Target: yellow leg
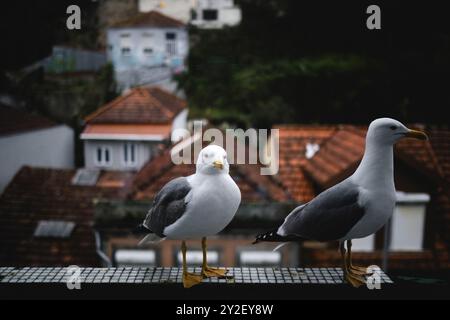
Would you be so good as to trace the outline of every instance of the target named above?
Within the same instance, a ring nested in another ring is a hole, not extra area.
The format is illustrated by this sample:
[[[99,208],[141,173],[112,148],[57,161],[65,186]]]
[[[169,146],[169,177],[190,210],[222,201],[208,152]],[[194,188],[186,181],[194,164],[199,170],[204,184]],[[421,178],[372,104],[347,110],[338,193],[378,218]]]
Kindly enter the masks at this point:
[[[347,240],[347,247],[348,251],[347,258],[347,263],[349,270],[349,272],[355,275],[363,276],[368,274],[367,269],[367,268],[355,266],[353,266],[352,261],[352,250],[351,252],[352,244],[352,240]]]
[[[202,274],[205,278],[210,277],[223,277],[227,273],[227,269],[222,269],[209,267],[207,264],[207,252],[206,237],[203,237],[202,240],[203,264],[202,262]]]
[[[186,244],[184,240],[182,242],[181,250],[182,248],[183,268],[183,284],[184,288],[189,288],[197,284],[201,283],[202,279],[202,276],[187,272],[186,257]]]
[[[345,280],[354,287],[357,288],[364,284],[365,284],[365,279],[360,276],[353,274],[349,272],[348,261],[348,257],[346,257],[345,242],[346,241],[342,241],[340,244],[340,248],[341,256],[343,267],[343,274],[344,280]]]

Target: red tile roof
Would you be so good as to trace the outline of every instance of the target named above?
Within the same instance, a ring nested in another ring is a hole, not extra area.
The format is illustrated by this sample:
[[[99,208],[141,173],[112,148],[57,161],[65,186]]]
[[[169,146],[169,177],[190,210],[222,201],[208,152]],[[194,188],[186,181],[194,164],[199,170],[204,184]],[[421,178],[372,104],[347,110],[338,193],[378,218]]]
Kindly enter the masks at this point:
[[[8,107],[0,105],[0,135],[14,134],[22,132],[47,128],[57,125],[55,123],[41,116],[18,110]]]
[[[183,110],[186,106],[185,100],[181,99],[174,95],[158,87],[146,88],[141,87],[132,89],[126,94],[117,98],[90,115],[86,117],[85,121],[89,124],[167,124],[171,122],[177,114]]]
[[[112,28],[131,27],[145,27],[168,28],[182,28],[186,25],[184,23],[178,20],[163,14],[157,11],[151,11],[147,13],[142,13],[128,19],[119,22],[112,25]]]
[[[170,149],[166,149],[144,166],[136,176],[134,183],[134,192],[132,196],[135,200],[152,199],[163,186],[171,180],[177,177],[190,175],[195,173],[195,164],[188,164],[174,165],[170,156]],[[264,176],[260,175],[260,164],[251,165],[247,164],[245,165],[230,165],[230,172],[231,175],[238,185],[241,191],[243,202],[286,201],[292,200],[279,183],[270,176]]]
[[[310,159],[304,163],[304,169],[306,174],[310,177],[318,184],[324,188],[327,188],[335,184],[352,173],[360,161],[364,152],[365,138],[358,129],[350,127],[338,128],[330,138],[322,144],[319,151]]]
[[[304,176],[304,166],[307,161],[306,154],[306,147],[308,143],[321,145],[325,141],[338,129],[334,126],[292,125],[274,126],[279,130],[280,141],[279,148],[279,167],[278,180],[282,182],[284,186],[290,193],[293,199],[299,202],[305,202],[309,201],[316,195],[312,185],[311,181]]]
[[[324,189],[329,187],[339,182],[349,176],[356,168],[361,160],[364,153],[366,128],[353,126],[340,126],[333,136],[323,143],[319,151],[310,159],[304,163],[304,170],[318,185]],[[428,176],[437,178],[441,176],[442,172],[438,163],[430,141],[423,141],[411,139],[405,139],[396,144],[395,150],[395,156],[411,167],[421,171]]]
[[[121,189],[92,186],[77,186],[70,184],[76,170],[63,170],[23,167],[5,190],[0,199],[0,265],[11,266],[65,266],[73,264],[84,266],[96,266],[100,264],[96,252],[93,226],[94,200],[102,198],[121,198]],[[70,238],[66,239],[38,238],[33,237],[34,231],[40,220],[58,220],[75,222],[76,226]]]
[[[437,161],[441,167],[442,173],[446,180],[450,181],[450,129],[446,127],[431,127],[428,131],[432,147],[435,153]]]

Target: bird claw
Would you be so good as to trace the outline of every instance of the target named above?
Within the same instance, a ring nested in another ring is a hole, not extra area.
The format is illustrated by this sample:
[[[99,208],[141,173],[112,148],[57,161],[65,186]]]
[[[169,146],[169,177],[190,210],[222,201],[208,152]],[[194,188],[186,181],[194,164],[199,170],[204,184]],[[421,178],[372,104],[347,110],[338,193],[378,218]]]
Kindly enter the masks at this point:
[[[203,278],[201,275],[199,275],[191,273],[184,273],[183,276],[183,284],[184,288],[189,288],[202,282]]]
[[[228,271],[225,269],[215,268],[207,266],[205,267],[204,267],[202,271],[202,275],[206,278],[213,277],[224,277]]]
[[[351,266],[349,269],[349,272],[356,275],[361,276],[369,275],[372,274],[367,271],[367,268],[355,266]]]
[[[360,276],[355,274],[347,273],[345,276],[345,280],[355,288],[359,288],[361,285],[366,284],[366,282],[364,278]]]

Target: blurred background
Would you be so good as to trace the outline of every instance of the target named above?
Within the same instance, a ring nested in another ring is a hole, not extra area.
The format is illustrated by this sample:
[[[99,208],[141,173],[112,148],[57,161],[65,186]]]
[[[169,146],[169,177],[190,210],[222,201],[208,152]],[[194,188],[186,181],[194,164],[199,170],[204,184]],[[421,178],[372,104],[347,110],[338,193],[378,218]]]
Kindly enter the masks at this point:
[[[212,265],[235,266],[338,266],[339,262],[338,244],[310,242],[289,244],[274,253],[274,244],[251,245],[255,234],[278,226],[293,207],[309,201],[321,191],[350,176],[363,156],[365,132],[370,121],[378,117],[392,117],[429,133],[430,141],[402,141],[395,149],[395,176],[399,199],[390,224],[371,237],[354,241],[355,262],[362,265],[377,264],[392,274],[440,277],[449,275],[450,217],[450,131],[449,127],[450,35],[447,12],[440,3],[378,2],[381,12],[381,30],[369,30],[366,26],[368,1],[231,0],[140,0],[56,1],[43,0],[12,2],[2,8],[0,23],[4,44],[0,63],[0,266],[180,266],[179,241],[166,241],[145,247],[136,246],[142,236],[132,231],[141,222],[158,190],[173,177],[194,173],[194,165],[175,166],[169,159],[174,144],[178,150],[192,148],[195,139],[177,135],[173,131],[182,128],[192,130],[193,120],[201,121],[205,128],[254,128],[279,129],[279,172],[271,176],[260,176],[261,164],[232,166],[231,173],[241,189],[243,202],[233,222],[221,234],[209,240],[209,261]],[[189,241],[188,263],[198,265],[202,259],[199,241]],[[80,8],[80,29],[68,30],[66,23],[76,11],[66,12],[71,4]]]

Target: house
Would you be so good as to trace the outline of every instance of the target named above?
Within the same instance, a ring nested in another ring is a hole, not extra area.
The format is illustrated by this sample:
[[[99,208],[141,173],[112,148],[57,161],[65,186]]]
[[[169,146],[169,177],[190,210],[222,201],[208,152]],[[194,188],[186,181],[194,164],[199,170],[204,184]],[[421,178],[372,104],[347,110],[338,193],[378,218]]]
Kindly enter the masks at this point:
[[[192,15],[191,24],[195,25],[201,28],[208,29],[218,29],[226,26],[230,27],[238,25],[242,18],[240,7],[235,6],[233,0],[197,0],[193,8]]]
[[[161,13],[157,11],[151,11],[146,13],[142,13],[124,21],[118,22],[107,29],[107,55],[114,67],[116,75],[116,80],[120,88],[124,89],[146,84],[164,83],[169,82],[173,74],[181,72],[185,69],[185,60],[188,54],[189,44],[188,32],[184,23]]]
[[[240,7],[235,6],[233,0],[139,0],[138,8],[140,12],[146,12],[154,10],[175,18],[186,23],[190,23],[200,28],[211,29],[219,29],[228,26],[235,26],[239,24],[242,18]]]
[[[174,130],[180,128],[186,128],[187,114],[186,102],[172,94],[157,87],[146,88],[142,87],[133,89],[102,107],[85,119],[86,126],[81,135],[84,145],[85,168],[103,168],[113,170],[138,170],[156,154],[160,144],[169,141],[176,141],[181,138]]]
[[[58,124],[40,116],[2,105],[0,105],[0,148],[1,152],[0,161],[0,193],[1,193],[19,169],[24,165],[52,167],[55,168],[72,168],[74,165],[74,133],[72,129],[66,125]]]
[[[413,269],[446,269],[449,264],[448,256],[449,244],[448,240],[449,206],[450,193],[444,167],[448,168],[448,149],[449,137],[447,129],[429,129],[430,141],[403,140],[395,146],[395,177],[397,192],[397,205],[388,229],[384,228],[374,235],[354,241],[355,260],[364,265],[375,264],[381,265],[383,258],[383,249],[387,245],[389,267],[396,270]],[[279,178],[295,200],[301,203],[307,202],[319,193],[349,176],[357,167],[363,156],[366,127],[341,125],[329,126],[284,125],[276,127],[280,130],[280,143]],[[315,266],[328,266],[339,264],[339,254],[333,244],[305,243],[302,254],[303,264]],[[317,246],[321,246],[321,250],[317,250]]]

